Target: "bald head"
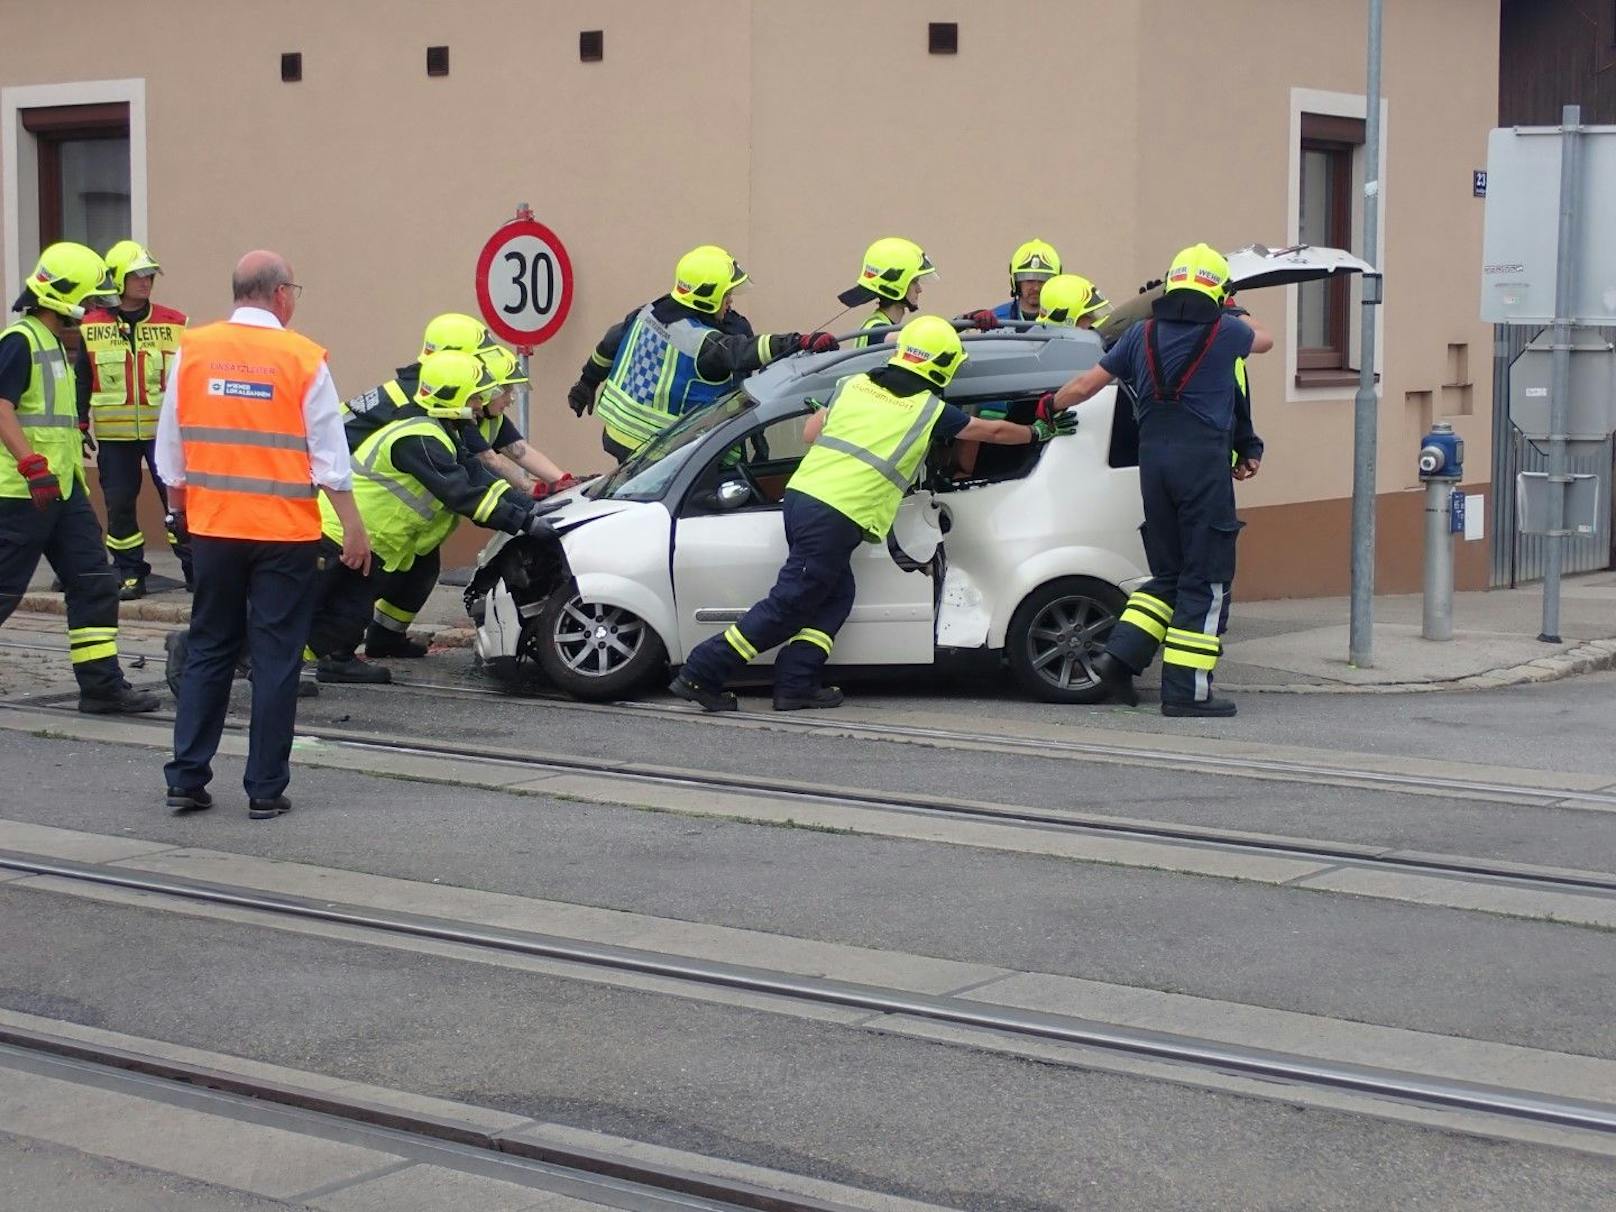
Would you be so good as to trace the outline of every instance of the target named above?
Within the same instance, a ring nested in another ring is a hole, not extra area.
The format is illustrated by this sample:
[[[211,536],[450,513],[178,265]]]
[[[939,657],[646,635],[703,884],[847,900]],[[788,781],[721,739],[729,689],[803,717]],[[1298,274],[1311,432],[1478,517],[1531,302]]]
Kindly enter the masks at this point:
[[[273,300],[277,288],[293,281],[291,267],[279,254],[264,250],[255,250],[244,255],[237,264],[232,277],[233,298],[236,305],[254,305],[267,308]]]

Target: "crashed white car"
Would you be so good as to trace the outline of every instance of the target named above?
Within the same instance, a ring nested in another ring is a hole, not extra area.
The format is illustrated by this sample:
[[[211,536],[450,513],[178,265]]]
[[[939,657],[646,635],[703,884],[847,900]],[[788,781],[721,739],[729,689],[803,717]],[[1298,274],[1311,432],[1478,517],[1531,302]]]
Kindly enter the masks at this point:
[[[749,378],[743,392],[712,408],[680,419],[616,471],[547,503],[560,545],[500,534],[485,547],[465,594],[482,664],[511,685],[526,681],[535,667],[557,688],[585,700],[623,698],[662,676],[697,644],[737,620],[770,589],[787,552],[780,504],[786,484],[805,452],[804,421],[840,378],[884,364],[891,351],[878,347],[788,358]],[[955,484],[937,450],[916,491],[905,498],[887,544],[864,546],[854,557],[858,598],[829,658],[835,666],[926,666],[955,653],[1001,659],[1027,693],[1055,702],[1092,702],[1101,692],[1090,666],[1131,589],[1149,577],[1138,529],[1142,520],[1131,398],[1121,386],[1105,389],[1077,409],[1078,432],[1043,445],[981,448],[973,480]],[[1007,405],[1010,420],[1029,422],[1037,397],[1098,362],[1104,346],[1095,332],[1038,326],[1029,330],[963,335],[970,356],[945,394],[958,406]],[[1238,284],[1273,285],[1370,268],[1336,250],[1251,250],[1231,255],[1232,276]]]

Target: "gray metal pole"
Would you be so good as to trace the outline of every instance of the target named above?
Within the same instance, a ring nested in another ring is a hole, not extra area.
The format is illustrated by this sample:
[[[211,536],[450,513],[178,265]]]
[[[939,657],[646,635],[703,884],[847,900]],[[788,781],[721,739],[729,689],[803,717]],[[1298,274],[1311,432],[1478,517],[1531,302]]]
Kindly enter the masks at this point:
[[[516,387],[516,411],[522,419],[522,433],[530,442],[534,433],[533,396],[530,382],[525,381],[530,378],[530,360],[528,351],[524,346],[518,353],[519,370],[524,382]]]
[[[1425,498],[1425,537],[1422,636],[1428,640],[1446,641],[1453,639],[1453,546],[1451,538],[1451,509],[1454,480],[1427,480]]]
[[[1555,318],[1553,326],[1550,398],[1547,547],[1543,588],[1541,641],[1560,643],[1560,593],[1566,536],[1565,493],[1570,479],[1566,432],[1569,415],[1570,363],[1575,292],[1573,251],[1576,237],[1577,203],[1581,176],[1580,105],[1566,105],[1562,115],[1562,158],[1560,179]]]
[[[1375,308],[1380,298],[1379,278],[1364,281],[1360,347],[1360,384],[1355,398],[1351,559],[1351,595],[1348,662],[1363,668],[1373,664],[1373,623],[1378,395],[1375,383]],[[1380,191],[1380,121],[1382,0],[1370,0],[1369,9],[1365,165],[1364,258],[1378,261],[1378,203]]]

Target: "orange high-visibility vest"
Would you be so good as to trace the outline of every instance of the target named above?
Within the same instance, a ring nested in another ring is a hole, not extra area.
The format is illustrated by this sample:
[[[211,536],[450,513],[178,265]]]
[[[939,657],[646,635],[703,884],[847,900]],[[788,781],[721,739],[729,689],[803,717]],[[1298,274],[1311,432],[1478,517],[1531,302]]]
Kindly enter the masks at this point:
[[[284,330],[225,322],[188,331],[181,342],[176,408],[185,461],[188,529],[202,535],[265,541],[311,541],[320,538],[321,524],[307,443],[302,403],[325,361],[326,351],[302,335]]]

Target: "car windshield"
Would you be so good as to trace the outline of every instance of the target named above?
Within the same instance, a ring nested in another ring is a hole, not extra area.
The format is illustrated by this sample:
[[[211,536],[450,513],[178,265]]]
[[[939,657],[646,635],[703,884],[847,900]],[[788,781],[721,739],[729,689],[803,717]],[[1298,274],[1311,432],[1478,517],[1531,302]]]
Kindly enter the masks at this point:
[[[619,467],[603,479],[591,495],[598,499],[651,501],[662,499],[675,475],[708,434],[734,417],[756,406],[753,401],[740,392],[718,404],[687,415],[657,435]]]

